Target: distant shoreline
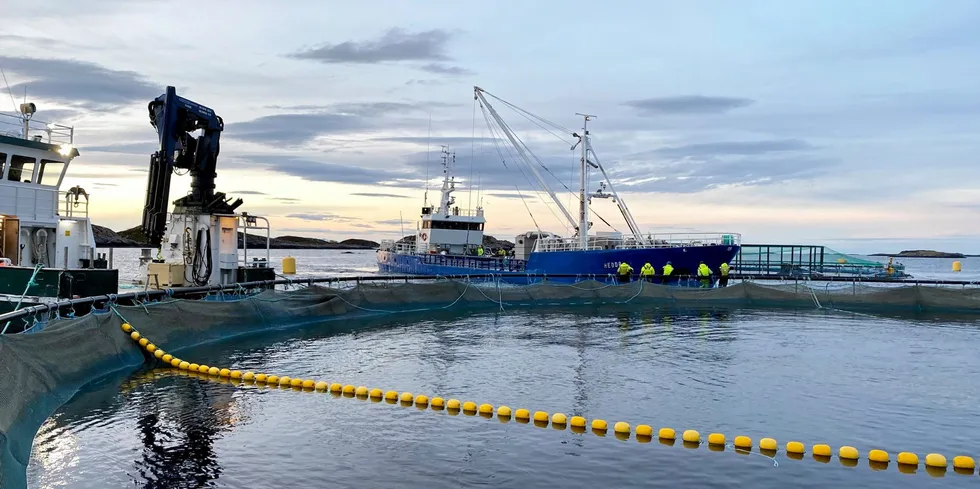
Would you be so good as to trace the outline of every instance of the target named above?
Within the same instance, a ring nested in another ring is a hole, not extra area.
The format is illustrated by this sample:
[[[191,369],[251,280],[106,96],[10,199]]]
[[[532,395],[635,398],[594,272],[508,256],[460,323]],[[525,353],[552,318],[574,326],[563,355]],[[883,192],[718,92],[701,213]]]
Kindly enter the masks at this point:
[[[944,252],[932,250],[905,250],[898,253],[874,253],[867,256],[899,258],[936,258],[951,259],[972,257],[976,257],[980,255],[968,255],[960,253]]]

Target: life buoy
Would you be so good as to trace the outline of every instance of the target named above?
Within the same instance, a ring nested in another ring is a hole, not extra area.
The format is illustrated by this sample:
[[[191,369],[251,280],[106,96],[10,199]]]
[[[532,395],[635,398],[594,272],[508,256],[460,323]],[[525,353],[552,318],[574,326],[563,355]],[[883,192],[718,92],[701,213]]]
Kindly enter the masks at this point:
[[[426,233],[422,233],[420,236],[422,241],[425,241],[427,239],[427,235]]]

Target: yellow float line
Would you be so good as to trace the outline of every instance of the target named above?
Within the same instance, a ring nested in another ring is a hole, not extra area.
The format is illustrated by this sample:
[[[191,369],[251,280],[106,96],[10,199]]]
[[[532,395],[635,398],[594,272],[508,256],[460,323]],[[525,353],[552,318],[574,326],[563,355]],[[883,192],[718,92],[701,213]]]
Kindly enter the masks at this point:
[[[409,392],[384,391],[380,389],[326,382],[234,370],[188,362],[167,353],[145,338],[127,322],[120,327],[150,355],[170,366],[191,373],[196,373],[209,379],[229,380],[268,386],[288,387],[302,391],[318,391],[379,402],[383,399],[392,404],[399,402],[404,406],[414,405],[420,409],[447,410],[455,416],[460,410],[469,415],[479,414],[490,419],[494,414],[494,406],[437,397],[429,398],[424,394],[414,395]],[[531,412],[527,409],[513,410],[506,405],[496,406],[496,415],[501,422],[507,422],[512,417],[522,424],[533,420],[535,425],[545,428],[550,422],[554,429],[564,430],[567,423],[573,432],[584,433],[588,422],[581,416],[567,417],[564,413]],[[634,431],[639,442],[650,442],[655,435],[650,425],[640,424],[633,429],[629,423],[620,421],[614,424],[613,430],[618,438],[627,439]],[[926,454],[924,464],[931,475],[943,475],[949,464],[945,456],[937,453]],[[901,473],[914,473],[919,464],[918,454],[900,451],[895,458]],[[955,456],[952,463],[955,473],[973,474],[976,466],[975,460],[968,456]],[[836,454],[843,465],[854,466],[860,458],[859,450],[851,446],[841,446]],[[891,460],[888,452],[876,449],[868,452],[869,464],[876,470],[884,469]],[[782,447],[789,458],[801,459],[806,452],[806,445],[797,441],[789,441]],[[833,449],[824,443],[811,446],[813,459],[827,463],[833,456]],[[761,438],[757,446],[763,454],[772,457],[779,451],[779,445],[774,438]],[[727,443],[725,434],[712,433],[705,439],[710,448],[723,450]],[[656,435],[662,444],[673,445],[677,437],[674,428],[660,428]],[[702,440],[699,431],[686,429],[680,437],[686,445],[700,446]],[[736,451],[749,451],[754,447],[753,440],[746,436],[738,436],[732,441]],[[592,432],[603,437],[608,430],[608,423],[600,418],[591,422]]]

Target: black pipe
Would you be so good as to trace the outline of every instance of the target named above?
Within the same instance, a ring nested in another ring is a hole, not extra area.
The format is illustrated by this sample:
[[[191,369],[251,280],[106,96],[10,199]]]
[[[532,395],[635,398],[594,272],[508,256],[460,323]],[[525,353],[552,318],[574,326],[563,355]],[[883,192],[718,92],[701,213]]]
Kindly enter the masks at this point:
[[[317,277],[255,281],[215,286],[178,287],[160,290],[151,290],[94,296],[35,305],[0,315],[0,323],[24,317],[65,308],[114,302],[158,298],[167,296],[174,297],[181,297],[218,292],[238,291],[243,289],[268,288],[280,285],[304,284],[308,285],[337,282],[365,282],[403,280],[422,280],[512,278],[540,279],[555,278],[575,278],[584,280],[592,278],[606,278],[613,279],[616,275],[500,273],[494,274],[449,275],[382,275],[339,277]],[[908,280],[871,277],[822,277],[818,279],[788,275],[766,275],[732,274],[728,277],[733,280],[763,281],[772,280],[801,282],[882,283],[909,285],[952,285],[961,286],[980,285],[980,282],[948,280]],[[700,280],[696,275],[677,275],[670,277],[672,281],[681,279]],[[654,279],[661,279],[663,275],[657,275]],[[718,275],[713,275],[711,279],[716,279]]]

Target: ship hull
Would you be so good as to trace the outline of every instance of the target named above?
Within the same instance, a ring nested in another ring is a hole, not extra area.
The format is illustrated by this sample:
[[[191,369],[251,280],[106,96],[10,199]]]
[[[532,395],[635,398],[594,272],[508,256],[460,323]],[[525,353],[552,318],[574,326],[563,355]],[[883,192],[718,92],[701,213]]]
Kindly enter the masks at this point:
[[[625,262],[632,266],[636,275],[645,263],[650,263],[660,274],[664,265],[669,261],[674,268],[673,276],[695,275],[698,267],[702,260],[716,274],[721,263],[730,263],[738,253],[739,245],[712,245],[708,246],[574,251],[534,252],[526,261],[500,258],[424,255],[412,254],[381,250],[377,251],[379,271],[383,273],[418,275],[471,275],[505,273],[519,273],[549,275],[571,275],[571,277],[553,277],[548,280],[570,282],[589,277],[605,277],[616,274],[620,263]],[[526,283],[528,279],[512,277],[504,280],[515,283]]]

